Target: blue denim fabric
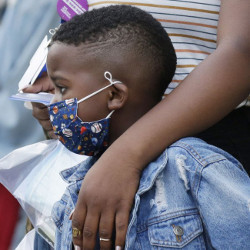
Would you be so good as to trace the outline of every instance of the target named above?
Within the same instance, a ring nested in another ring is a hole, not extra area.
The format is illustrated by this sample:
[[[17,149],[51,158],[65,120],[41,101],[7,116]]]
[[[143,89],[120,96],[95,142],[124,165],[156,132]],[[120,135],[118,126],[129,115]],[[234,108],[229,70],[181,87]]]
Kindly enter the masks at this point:
[[[192,138],[185,138],[173,144],[167,149],[153,162],[146,167],[142,174],[138,191],[135,196],[135,202],[130,217],[126,240],[126,249],[214,249],[249,249],[250,243],[250,179],[240,163],[227,153],[198,139]],[[55,204],[52,214],[57,227],[55,249],[71,249],[72,241],[70,214],[76,203],[82,180],[96,159],[91,157],[86,161],[72,168],[62,172],[62,177],[70,184],[61,200]],[[179,236],[174,233],[177,228],[183,230],[183,235]]]
[[[54,249],[40,236],[41,235],[37,233],[35,234],[34,245],[34,250],[50,250]]]

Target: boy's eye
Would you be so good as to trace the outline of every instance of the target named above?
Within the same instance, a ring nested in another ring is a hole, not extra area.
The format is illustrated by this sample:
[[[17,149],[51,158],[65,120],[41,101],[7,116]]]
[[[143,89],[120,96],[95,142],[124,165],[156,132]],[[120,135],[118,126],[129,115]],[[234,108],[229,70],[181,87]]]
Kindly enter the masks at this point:
[[[66,91],[66,88],[64,87],[59,87],[61,95],[62,94]]]
[[[65,90],[66,92],[66,87],[56,85],[58,86],[55,87],[59,90],[60,94],[64,94]]]

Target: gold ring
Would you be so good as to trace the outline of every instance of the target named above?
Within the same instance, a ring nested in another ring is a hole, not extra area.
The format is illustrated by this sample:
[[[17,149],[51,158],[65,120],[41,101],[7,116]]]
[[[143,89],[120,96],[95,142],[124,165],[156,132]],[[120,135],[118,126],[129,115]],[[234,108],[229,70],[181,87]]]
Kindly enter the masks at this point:
[[[101,240],[99,241],[106,241],[106,242],[110,241],[110,239],[104,238],[100,238],[102,237],[98,238]]]
[[[79,229],[74,227],[73,229],[72,227],[72,234],[73,238],[75,238],[81,235],[81,230],[79,230]]]

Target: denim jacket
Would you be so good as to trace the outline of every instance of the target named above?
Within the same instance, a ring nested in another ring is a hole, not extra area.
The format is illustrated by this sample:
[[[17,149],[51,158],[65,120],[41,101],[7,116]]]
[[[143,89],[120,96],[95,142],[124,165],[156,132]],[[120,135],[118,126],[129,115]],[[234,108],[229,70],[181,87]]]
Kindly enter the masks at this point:
[[[192,138],[185,138],[173,144],[168,148],[154,161],[149,164],[142,173],[138,190],[135,196],[134,206],[131,211],[129,224],[127,232],[125,249],[213,249],[250,249],[250,179],[239,162],[227,153],[198,139]],[[97,159],[91,157],[84,162],[70,169],[65,170],[60,174],[69,185],[61,200],[55,204],[52,214],[57,227],[55,248],[64,250],[71,249],[72,243],[71,223],[69,216],[76,203],[83,178]]]

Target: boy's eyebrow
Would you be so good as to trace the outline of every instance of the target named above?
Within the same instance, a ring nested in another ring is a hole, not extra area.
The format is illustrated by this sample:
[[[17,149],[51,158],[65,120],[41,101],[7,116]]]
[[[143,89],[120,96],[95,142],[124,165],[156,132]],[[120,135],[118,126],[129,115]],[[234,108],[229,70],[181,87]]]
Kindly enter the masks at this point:
[[[67,81],[67,79],[60,76],[50,76],[50,77],[52,81],[61,80]]]

